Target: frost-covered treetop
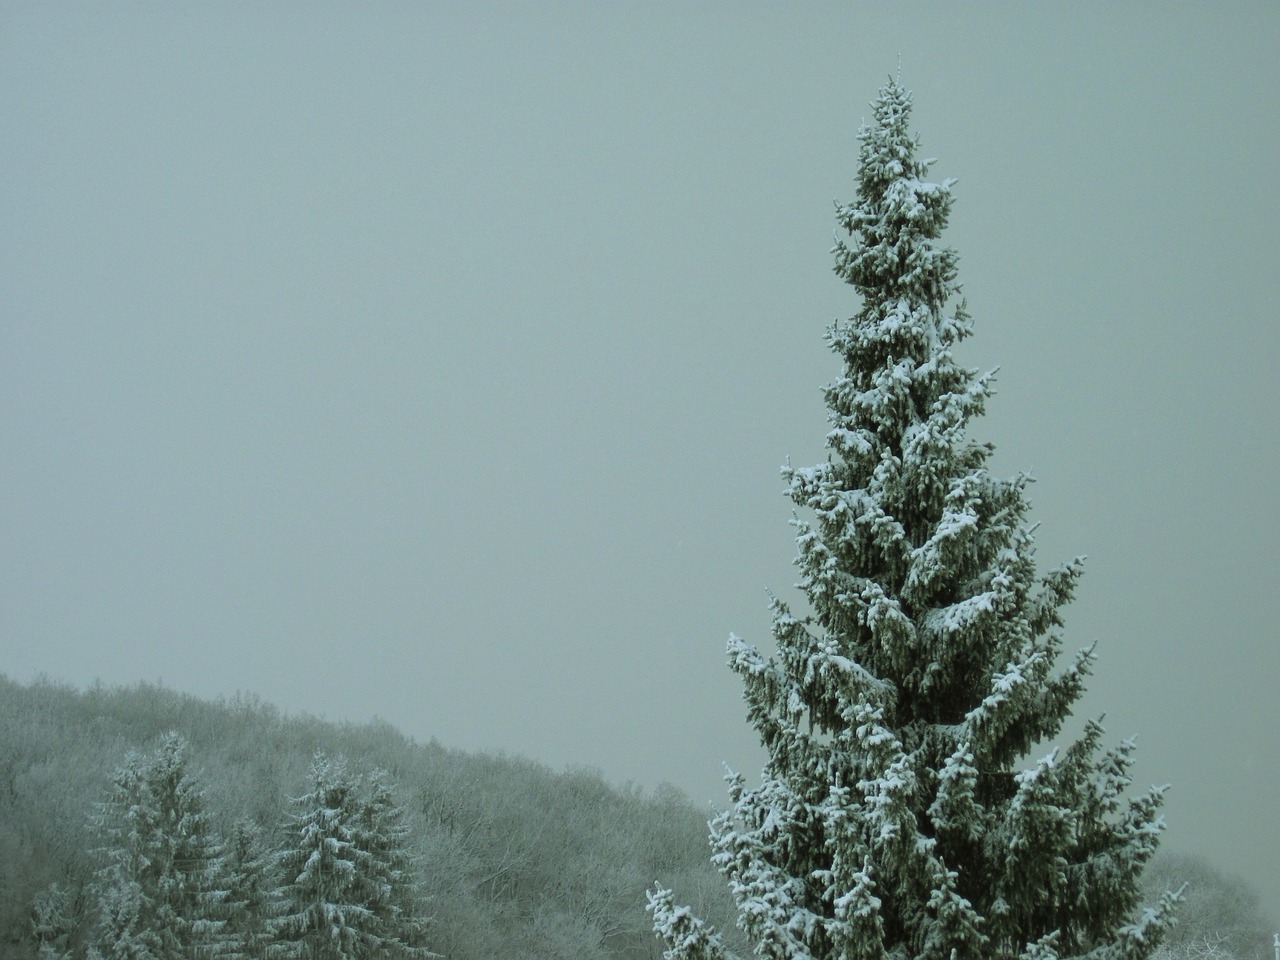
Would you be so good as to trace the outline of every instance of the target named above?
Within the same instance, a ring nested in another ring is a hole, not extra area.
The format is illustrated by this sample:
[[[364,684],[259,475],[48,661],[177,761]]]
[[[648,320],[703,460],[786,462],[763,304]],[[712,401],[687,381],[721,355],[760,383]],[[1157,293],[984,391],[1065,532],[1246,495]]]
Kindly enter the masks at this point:
[[[919,141],[908,130],[912,96],[891,80],[875,103],[874,123],[860,127],[860,175],[856,202],[837,206],[837,222],[853,237],[851,244],[837,237],[835,271],[866,297],[881,300],[886,292],[916,303],[926,301],[939,306],[956,292],[956,257],[953,250],[935,247],[930,241],[940,238],[952,205],[951,179],[938,183],[925,180],[934,161],[916,158]]]

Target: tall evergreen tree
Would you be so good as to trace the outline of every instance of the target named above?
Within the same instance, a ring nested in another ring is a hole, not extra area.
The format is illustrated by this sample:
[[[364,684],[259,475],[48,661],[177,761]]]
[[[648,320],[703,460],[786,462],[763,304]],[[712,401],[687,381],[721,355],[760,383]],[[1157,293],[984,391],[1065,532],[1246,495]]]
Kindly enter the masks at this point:
[[[95,948],[109,960],[188,960],[212,954],[222,925],[216,917],[218,900],[219,844],[204,808],[203,793],[186,766],[186,740],[174,731],[164,737],[156,754],[149,759],[133,752],[113,776],[112,791],[97,820],[106,843],[107,862],[95,879],[100,913]]]
[[[836,272],[862,295],[857,316],[831,326],[827,340],[844,370],[825,392],[830,422],[827,460],[812,468],[784,468],[791,499],[813,519],[796,519],[799,570],[809,610],[794,614],[782,600],[771,601],[776,654],[768,657],[736,637],[729,638],[729,664],[742,678],[749,717],[769,754],[759,787],[731,778],[732,807],[712,821],[713,860],[728,879],[743,928],[759,956],[773,960],[842,960],[1090,957],[1100,960],[1143,960],[1154,949],[1175,897],[1140,910],[1139,879],[1161,832],[1159,788],[1127,800],[1132,743],[1098,755],[1103,729],[1091,722],[1079,740],[1026,765],[1030,750],[1058,736],[1094,659],[1088,649],[1059,671],[1061,613],[1082,571],[1079,559],[1037,577],[1024,476],[994,478],[986,466],[993,447],[966,439],[966,424],[984,411],[992,379],[956,364],[952,348],[970,333],[953,251],[937,244],[952,204],[951,181],[932,183],[908,124],[911,96],[891,79],[874,104],[874,121],[862,129],[856,200],[837,208]],[[669,960],[714,960],[725,953],[716,934],[660,889],[649,902]]]

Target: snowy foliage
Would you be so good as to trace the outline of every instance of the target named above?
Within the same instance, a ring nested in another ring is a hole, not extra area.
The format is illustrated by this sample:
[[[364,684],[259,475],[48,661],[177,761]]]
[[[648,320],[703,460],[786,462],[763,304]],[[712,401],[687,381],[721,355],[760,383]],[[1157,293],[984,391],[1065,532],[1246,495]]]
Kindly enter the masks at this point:
[[[677,906],[670,890],[658,890],[649,893],[647,907],[654,917],[655,930],[669,947],[663,955],[668,960],[737,960],[724,947],[722,938],[698,918],[686,907]]]
[[[398,803],[385,771],[374,770],[364,778],[363,793],[357,816],[357,843],[368,855],[368,887],[372,893],[369,906],[377,922],[376,929],[383,957],[431,956],[422,946],[425,940],[426,924],[421,915],[420,897],[414,866],[410,854],[410,838],[403,811]]]
[[[76,925],[72,913],[71,897],[69,891],[57,882],[38,894],[33,903],[31,922],[33,935],[37,948],[39,960],[59,960],[68,954],[69,941],[75,930]]]
[[[421,933],[414,883],[402,850],[405,838],[399,811],[381,775],[372,777],[366,792],[341,761],[317,753],[312,769],[312,790],[296,800],[297,811],[290,830],[293,842],[279,853],[277,867],[282,880],[277,896],[283,908],[273,922],[270,956],[288,960],[354,960],[365,957],[430,956],[419,944]]]
[[[202,792],[186,768],[186,742],[178,733],[166,734],[156,754],[149,759],[133,752],[115,774],[109,799],[102,806],[97,820],[107,861],[94,880],[99,916],[95,944],[100,955],[111,960],[182,960],[211,953],[221,933],[222,923],[216,916],[221,895],[217,883],[221,867],[217,842],[205,811]]]
[[[1157,953],[1157,960],[1274,960],[1275,918],[1264,915],[1258,893],[1241,879],[1222,872],[1202,857],[1163,850],[1144,873],[1143,888],[1152,896],[1165,889],[1183,888],[1176,923],[1165,938]]]
[[[1161,832],[1159,789],[1127,799],[1132,742],[1097,756],[1103,730],[1091,723],[1080,740],[1027,765],[1028,751],[1058,736],[1093,662],[1087,649],[1059,670],[1061,609],[1083,570],[1079,560],[1037,576],[1024,476],[997,478],[986,469],[992,447],[966,439],[967,423],[984,412],[992,378],[956,364],[952,349],[972,331],[957,278],[957,254],[937,243],[952,207],[951,181],[932,182],[908,126],[911,96],[891,79],[874,105],[874,121],[863,127],[856,200],[837,208],[836,272],[861,294],[861,311],[830,329],[827,338],[844,369],[824,393],[829,410],[828,459],[812,468],[784,468],[790,497],[808,519],[796,518],[797,564],[810,613],[797,616],[780,599],[772,601],[776,654],[768,657],[735,636],[729,639],[728,662],[743,680],[749,718],[770,755],[758,787],[731,781],[731,808],[711,822],[713,860],[728,880],[746,936],[765,960],[1035,958],[1080,957],[1143,960],[1156,948],[1174,897],[1141,908],[1139,879]],[[721,957],[718,937],[660,889],[649,902],[669,960]]]
[[[268,953],[269,936],[268,919],[274,908],[271,889],[270,861],[264,850],[264,841],[256,828],[247,820],[241,819],[236,821],[226,842],[220,882],[223,891],[220,914],[225,923],[219,955],[222,960],[262,960]]]
[[[452,750],[434,741],[416,744],[387,724],[334,724],[309,716],[288,717],[261,701],[210,702],[148,684],[81,691],[43,681],[24,686],[0,676],[0,727],[21,735],[0,740],[0,767],[11,778],[0,792],[0,837],[6,853],[0,864],[0,953],[7,960],[83,960],[96,934],[98,911],[93,875],[102,863],[86,814],[107,791],[129,745],[150,756],[164,732],[179,727],[190,742],[188,769],[198,769],[223,850],[215,917],[225,922],[217,943],[218,957],[269,955],[280,884],[275,853],[298,843],[295,798],[309,792],[314,751],[352,757],[360,810],[373,796],[371,768],[390,771],[382,779],[402,817],[403,845],[397,857],[411,866],[417,905],[431,916],[424,945],[452,960],[605,960],[652,960],[657,956],[643,894],[656,876],[675,884],[697,914],[726,930],[725,943],[739,955],[750,955],[737,929],[729,892],[705,856],[698,856],[706,829],[698,807],[670,785],[649,793],[633,785],[618,789],[589,768],[558,772],[525,758]]]

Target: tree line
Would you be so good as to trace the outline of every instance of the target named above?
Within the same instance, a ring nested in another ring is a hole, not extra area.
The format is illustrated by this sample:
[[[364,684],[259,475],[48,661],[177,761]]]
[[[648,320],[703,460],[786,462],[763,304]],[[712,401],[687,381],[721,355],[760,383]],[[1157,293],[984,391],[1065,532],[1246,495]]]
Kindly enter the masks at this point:
[[[455,960],[564,957],[654,960],[661,954],[644,912],[644,890],[657,876],[672,877],[691,900],[730,924],[729,903],[707,858],[705,814],[670,785],[650,791],[607,783],[593,770],[554,771],[521,757],[468,753],[408,739],[386,723],[336,724],[308,716],[286,716],[254,696],[209,702],[152,684],[80,690],[46,681],[25,685],[0,678],[0,955],[13,958],[114,956],[165,956],[148,930],[161,925],[210,951],[249,956],[309,956],[298,943],[315,943],[314,920],[327,906],[342,906],[349,956],[437,955]],[[352,866],[316,859],[312,888],[296,881],[321,838]],[[163,882],[145,862],[174,865]],[[184,853],[161,835],[177,830],[183,839]]]
[[[175,960],[205,957],[229,960],[341,960],[348,957],[426,958],[425,928],[403,813],[383,770],[352,776],[343,760],[316,753],[310,772],[310,789],[297,798],[273,849],[268,849],[252,822],[237,819],[229,836],[221,836],[211,821],[198,780],[189,769],[187,742],[179,732],[170,731],[152,756],[131,752],[113,775],[109,794],[91,818],[102,862],[75,908],[69,892],[56,881],[36,896],[32,911],[32,931],[41,960],[66,960],[82,948],[94,960]]]
[[[19,685],[0,674],[0,956],[32,960],[45,942],[49,952],[85,957],[97,934],[99,878],[116,843],[101,831],[120,824],[117,779],[133,784],[162,751],[168,731],[181,730],[183,770],[201,798],[207,834],[219,840],[224,869],[241,880],[214,884],[215,891],[237,889],[209,919],[225,921],[221,933],[249,929],[252,950],[270,937],[270,910],[280,883],[270,861],[281,852],[316,790],[317,773],[347,781],[346,817],[368,804],[375,781],[389,791],[403,814],[401,849],[412,871],[424,950],[459,960],[572,957],[590,960],[657,960],[662,952],[644,913],[644,890],[658,877],[719,928],[738,953],[746,953],[723,881],[708,861],[706,814],[671,786],[648,792],[610,785],[590,770],[553,771],[523,758],[452,751],[433,741],[416,744],[385,723],[334,724],[309,716],[287,716],[253,696],[208,702],[151,684],[82,690],[45,681]],[[1188,883],[1177,924],[1167,936],[1160,960],[1270,960],[1270,922],[1249,885],[1188,854],[1160,853],[1143,877],[1149,895]],[[245,881],[266,875],[260,886]]]

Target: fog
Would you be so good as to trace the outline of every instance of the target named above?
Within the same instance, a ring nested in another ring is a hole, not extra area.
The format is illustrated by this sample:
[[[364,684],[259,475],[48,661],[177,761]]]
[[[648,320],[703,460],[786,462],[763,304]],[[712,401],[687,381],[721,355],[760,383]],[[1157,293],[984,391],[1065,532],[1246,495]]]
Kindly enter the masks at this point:
[[[767,645],[766,589],[792,597],[794,545],[778,465],[819,461],[826,425],[820,390],[839,370],[821,335],[857,298],[831,271],[832,201],[851,197],[859,124],[884,77],[899,70],[936,176],[959,178],[950,231],[976,329],[964,361],[1000,371],[997,397],[971,433],[996,444],[998,470],[1031,469],[1041,564],[1089,555],[1079,599],[1067,610],[1069,650],[1098,641],[1099,664],[1079,716],[1103,714],[1112,740],[1137,734],[1139,783],[1170,782],[1167,843],[1248,878],[1280,917],[1280,749],[1276,744],[1278,414],[1276,287],[1279,8],[1269,3],[1190,5],[829,4],[800,7],[661,5],[13,4],[0,13],[0,459],[0,673],[90,684],[151,680],[207,697],[251,690],[287,709],[358,721],[379,715],[416,738],[597,768],[615,782],[675,783],[699,801],[725,803],[722,762],[751,776],[761,763],[723,647],[730,630]]]

